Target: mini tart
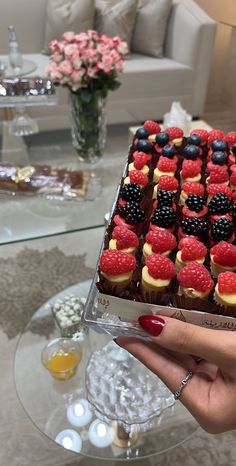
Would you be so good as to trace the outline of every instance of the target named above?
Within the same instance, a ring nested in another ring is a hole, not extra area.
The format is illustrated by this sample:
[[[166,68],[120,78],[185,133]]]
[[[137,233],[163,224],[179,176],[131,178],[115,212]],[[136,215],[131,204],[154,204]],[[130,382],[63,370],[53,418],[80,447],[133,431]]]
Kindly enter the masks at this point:
[[[198,291],[193,288],[185,288],[181,286],[179,286],[178,293],[179,296],[184,296],[188,298],[192,298],[197,299],[195,298],[205,299],[208,297],[210,290],[208,291],[202,292]]]
[[[145,258],[151,255],[152,253],[153,255],[152,245],[150,243],[146,242],[145,241],[143,248],[143,257]],[[171,251],[172,250],[167,250],[167,251],[160,253],[158,253],[167,257],[170,255]]]
[[[125,289],[131,281],[132,279],[133,271],[130,272],[125,274],[113,275],[109,275],[103,272],[101,272],[101,274],[110,284],[115,285],[120,289]]]
[[[176,255],[175,263],[177,272],[178,272],[190,262],[192,262],[191,260],[186,262],[182,260],[181,256],[183,251],[179,250]],[[196,259],[193,261],[198,263],[200,264],[203,264],[205,260],[205,256],[201,257],[203,258]]]
[[[212,253],[210,256],[210,261],[211,271],[213,275],[213,276],[218,277],[219,274],[228,271],[235,272],[236,270],[236,266],[234,267],[225,266],[218,264],[214,261],[214,256]]]
[[[145,265],[142,270],[142,280],[141,284],[144,291],[149,291],[164,292],[166,291],[166,287],[170,284],[171,279],[159,279],[161,278],[156,279],[151,276],[148,271],[148,267]]]
[[[130,248],[120,249],[119,250],[126,253],[135,255],[137,248],[133,247],[128,247]],[[111,239],[109,242],[109,249],[113,249],[111,250],[117,249],[117,240],[115,239]]]
[[[214,297],[214,298],[217,303],[221,305],[233,307],[236,307],[236,293],[220,293],[218,285],[218,282],[215,288]]]
[[[166,175],[174,177],[175,176],[175,172],[166,172],[160,171],[157,167],[154,169],[153,176],[153,182],[159,183],[158,182],[161,176]]]
[[[139,171],[140,171],[146,175],[148,175],[149,171],[149,169],[148,165],[145,164]],[[133,170],[136,170],[136,168],[134,164],[134,162],[130,163],[128,166],[128,170],[129,172]]]
[[[201,173],[200,173],[197,175],[193,177],[183,178],[182,175],[182,169],[180,172],[180,176],[181,182],[182,184],[186,182],[200,182],[201,178]]]

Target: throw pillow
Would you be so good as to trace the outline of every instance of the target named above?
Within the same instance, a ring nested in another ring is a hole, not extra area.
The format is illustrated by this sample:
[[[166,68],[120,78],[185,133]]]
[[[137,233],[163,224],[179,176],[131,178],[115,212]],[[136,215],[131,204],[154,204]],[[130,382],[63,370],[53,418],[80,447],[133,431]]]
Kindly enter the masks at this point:
[[[163,56],[163,47],[165,38],[165,34],[169,15],[172,3],[172,0],[138,0],[137,14],[131,46],[131,51],[160,58]]]
[[[95,10],[94,0],[48,0],[46,15],[46,20],[45,41],[44,48],[46,53],[50,53],[48,43],[52,40],[59,39],[64,32],[68,31],[72,31],[76,33],[86,32],[90,29],[93,29]]]
[[[95,28],[100,34],[104,33],[111,37],[118,36],[123,40],[127,42],[129,49],[130,45],[136,16],[136,10],[137,0],[96,0]]]

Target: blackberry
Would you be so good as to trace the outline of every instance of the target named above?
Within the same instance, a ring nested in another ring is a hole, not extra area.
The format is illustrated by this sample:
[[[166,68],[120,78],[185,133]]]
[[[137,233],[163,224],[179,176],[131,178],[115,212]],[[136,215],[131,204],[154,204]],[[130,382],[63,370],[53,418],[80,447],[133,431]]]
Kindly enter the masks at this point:
[[[226,163],[227,159],[227,154],[225,152],[219,151],[215,151],[217,152],[214,152],[211,159],[214,164],[219,165],[224,165]]]
[[[191,145],[194,145],[199,146],[201,142],[201,139],[199,135],[197,134],[194,134],[190,135],[187,139],[187,143]]]
[[[236,219],[236,201],[233,205],[232,210],[233,218],[235,222]]]
[[[145,139],[149,136],[150,132],[145,128],[143,127],[139,127],[141,128],[138,128],[135,134],[135,137],[139,139]]]
[[[155,209],[154,214],[151,220],[151,222],[159,227],[168,228],[174,225],[177,219],[176,214],[172,207],[168,206],[163,206],[163,207],[159,209]]]
[[[128,201],[124,206],[120,206],[118,209],[119,213],[127,222],[128,223],[135,224],[139,224],[144,222],[145,216],[144,210],[139,207],[138,203],[132,201]]]
[[[175,155],[177,152],[175,148],[172,144],[168,144],[164,146],[162,150],[162,155],[168,158],[172,159]]]
[[[189,160],[196,160],[200,153],[199,147],[195,145],[193,145],[187,144],[184,148],[183,153],[184,157]]]
[[[227,218],[221,218],[212,223],[211,228],[211,235],[214,241],[218,241],[225,240],[229,239],[233,234],[233,225],[231,221],[226,219]]]
[[[217,151],[227,151],[228,147],[227,142],[225,141],[219,140],[217,139],[212,142],[211,147],[214,152]]]
[[[185,203],[190,210],[196,212],[201,212],[199,211],[203,210],[203,197],[198,195],[192,194],[191,196],[190,194],[185,202]]]
[[[231,151],[234,153],[232,154],[236,154],[236,144],[233,144],[232,149],[231,147]]]
[[[210,214],[224,214],[231,211],[232,209],[232,205],[231,207],[230,199],[225,195],[227,194],[223,193],[220,192],[213,196],[211,200],[208,205],[208,209]]]
[[[186,235],[200,236],[207,232],[207,222],[202,220],[198,218],[186,218],[181,221],[181,227],[184,233],[188,234]]]
[[[147,153],[152,151],[152,143],[145,139],[139,139],[136,145],[136,149],[139,151],[143,151],[143,152]]]
[[[127,184],[122,186],[120,192],[120,197],[122,200],[129,201],[133,201],[137,203],[141,202],[141,201],[143,198],[143,194],[141,188],[138,184],[132,183],[131,184]]]
[[[170,138],[168,133],[166,132],[159,132],[156,136],[156,141],[159,146],[163,147],[169,142]]]
[[[164,207],[164,206],[168,206],[172,207],[174,195],[174,193],[170,191],[164,190],[159,190],[157,196],[158,205],[158,209]]]

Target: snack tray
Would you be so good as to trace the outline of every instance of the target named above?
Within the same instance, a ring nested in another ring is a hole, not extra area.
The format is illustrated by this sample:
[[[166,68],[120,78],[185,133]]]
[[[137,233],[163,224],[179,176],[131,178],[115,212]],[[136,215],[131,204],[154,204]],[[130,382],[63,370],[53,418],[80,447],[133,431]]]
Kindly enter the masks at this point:
[[[85,325],[92,327],[97,333],[107,333],[113,336],[123,335],[130,336],[138,336],[144,338],[148,338],[138,323],[138,317],[145,314],[148,315],[153,314],[171,317],[190,323],[211,329],[222,330],[236,331],[236,317],[232,317],[200,311],[183,309],[172,306],[164,306],[134,301],[104,294],[98,291],[96,284],[99,280],[98,269],[99,258],[104,247],[104,242],[102,242],[95,273],[86,302],[84,314],[82,319]],[[110,222],[114,212],[119,193],[120,185],[118,185],[106,227]],[[127,171],[128,162],[126,162],[122,175],[123,178]]]

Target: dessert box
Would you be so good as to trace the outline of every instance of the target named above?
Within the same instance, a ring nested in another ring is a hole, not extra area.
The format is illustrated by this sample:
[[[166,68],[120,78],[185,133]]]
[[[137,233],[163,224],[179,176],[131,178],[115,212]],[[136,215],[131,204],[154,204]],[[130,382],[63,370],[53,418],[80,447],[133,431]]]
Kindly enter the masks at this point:
[[[222,231],[223,239],[224,243],[235,244],[234,225],[233,218],[229,217],[233,232],[231,236],[226,231],[229,222],[226,214],[216,215],[214,208],[207,216],[205,211],[210,199],[215,196],[208,196],[208,187],[210,183],[206,180],[212,173],[208,170],[212,155],[211,143],[201,144],[201,177],[195,182],[204,186],[204,210],[207,229],[199,233],[201,242],[207,246],[207,254],[204,263],[212,283],[209,296],[203,299],[198,296],[184,295],[179,292],[178,283],[176,279],[171,280],[171,284],[159,293],[153,292],[151,287],[148,291],[142,289],[142,271],[146,261],[142,254],[145,237],[150,230],[157,194],[154,189],[160,182],[160,178],[156,180],[153,174],[158,164],[164,148],[156,143],[156,135],[152,134],[145,139],[153,145],[151,150],[153,158],[149,165],[148,184],[142,189],[145,193],[142,202],[145,212],[145,218],[140,226],[137,222],[132,230],[136,232],[139,239],[139,248],[135,255],[137,265],[132,278],[127,287],[119,289],[113,281],[114,286],[107,279],[107,275],[101,271],[101,255],[110,248],[110,242],[115,227],[121,225],[130,225],[120,214],[125,203],[121,199],[121,191],[125,185],[131,183],[129,176],[134,167],[130,165],[133,161],[135,152],[145,152],[145,146],[139,145],[140,139],[135,136],[129,152],[126,164],[115,197],[105,231],[104,239],[99,256],[96,272],[90,290],[85,309],[84,318],[85,323],[98,331],[104,331],[114,336],[121,335],[138,335],[145,337],[144,333],[138,323],[138,316],[145,314],[156,314],[169,316],[187,322],[213,329],[236,330],[236,307],[232,305],[223,306],[222,303],[216,302],[213,292],[218,280],[216,276],[212,275],[210,249],[221,241],[214,236],[216,228],[212,227],[213,223],[223,217],[227,220]],[[183,222],[187,218],[182,214],[186,199],[181,201],[183,191],[182,186],[186,180],[182,179],[183,153],[185,147],[189,145],[188,139],[182,135],[179,137],[170,138],[169,144],[175,147],[176,155],[181,161],[181,165],[176,168],[176,177],[179,181],[174,197],[176,218],[172,230],[178,245],[181,239],[194,235]],[[227,157],[232,160],[230,165],[234,165],[234,155],[229,144],[227,150]],[[171,261],[175,262],[178,246],[170,254]],[[227,192],[226,188],[221,189],[217,193]],[[232,206],[235,199],[234,194],[230,201]],[[221,170],[216,169],[218,178]],[[214,155],[213,160],[220,158]],[[225,182],[220,186],[228,186]],[[187,227],[187,234],[183,229]],[[236,132],[234,135],[236,144]]]

